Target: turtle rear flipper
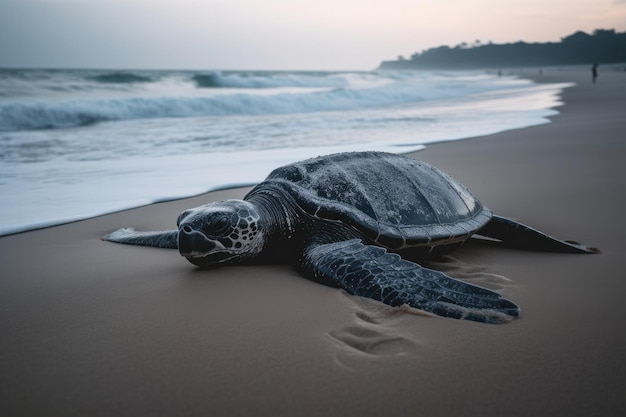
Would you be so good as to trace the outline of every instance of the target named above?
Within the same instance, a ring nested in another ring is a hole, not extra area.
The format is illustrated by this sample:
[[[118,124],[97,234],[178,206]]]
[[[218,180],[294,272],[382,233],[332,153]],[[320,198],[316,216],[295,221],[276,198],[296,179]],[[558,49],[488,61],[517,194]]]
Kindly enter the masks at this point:
[[[571,241],[565,241],[557,239],[530,227],[510,219],[494,215],[488,223],[476,233],[479,235],[496,239],[502,242],[503,245],[516,248],[532,250],[557,252],[580,253],[596,253],[600,251],[596,248],[590,247]]]
[[[130,228],[122,228],[107,235],[102,237],[102,240],[125,244],[163,248],[170,249],[178,249],[178,230],[140,232]]]
[[[392,306],[406,305],[442,316],[491,323],[502,323],[510,321],[519,315],[520,310],[518,306],[502,297],[496,292],[454,279],[440,272],[425,268],[403,259],[396,254],[387,253],[384,248],[363,244],[359,239],[313,246],[306,249],[301,265],[305,273],[316,280],[327,280],[354,295],[371,298]]]

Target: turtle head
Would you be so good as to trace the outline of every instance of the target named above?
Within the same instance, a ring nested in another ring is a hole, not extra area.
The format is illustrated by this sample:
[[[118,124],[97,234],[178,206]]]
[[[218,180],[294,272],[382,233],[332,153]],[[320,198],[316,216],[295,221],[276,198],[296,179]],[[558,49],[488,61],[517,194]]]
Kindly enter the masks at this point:
[[[240,200],[226,200],[205,205],[184,211],[178,218],[178,248],[181,255],[185,257],[192,263],[199,266],[207,267],[230,263],[236,263],[255,256],[263,249],[264,241],[263,231],[259,229],[260,214],[254,205],[246,201]]]

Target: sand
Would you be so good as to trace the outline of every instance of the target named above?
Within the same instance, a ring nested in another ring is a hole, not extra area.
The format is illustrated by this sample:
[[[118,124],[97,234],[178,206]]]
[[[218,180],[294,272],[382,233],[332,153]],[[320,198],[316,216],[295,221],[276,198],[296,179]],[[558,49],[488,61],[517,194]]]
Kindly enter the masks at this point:
[[[595,255],[552,254],[469,244],[440,265],[452,275],[488,285],[522,306],[522,317],[506,325],[491,325],[411,314],[302,279],[289,265],[239,266],[200,272],[173,251],[118,245],[98,240],[100,236],[125,225],[141,229],[169,229],[182,209],[218,199],[243,196],[246,189],[225,190],[185,200],[163,203],[74,223],[0,238],[0,415],[251,416],[555,416],[622,415],[626,410],[623,391],[626,381],[624,329],[626,281],[626,223],[624,219],[626,103],[626,73],[600,71],[597,85],[591,84],[590,70],[544,70],[538,81],[575,81],[578,85],[563,92],[565,104],[549,124],[459,142],[433,145],[414,155],[436,165],[463,182],[494,212],[521,220],[556,236],[600,247],[602,253]]]

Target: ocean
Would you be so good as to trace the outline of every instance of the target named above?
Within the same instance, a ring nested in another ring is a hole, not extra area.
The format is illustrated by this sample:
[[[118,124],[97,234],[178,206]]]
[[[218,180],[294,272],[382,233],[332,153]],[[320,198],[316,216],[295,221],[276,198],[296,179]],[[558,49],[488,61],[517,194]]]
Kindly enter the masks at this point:
[[[469,72],[398,72],[376,71],[332,72],[283,71],[151,71],[0,69],[0,235],[8,234],[78,220],[159,201],[189,196],[216,189],[258,183],[274,168],[293,161],[334,152],[372,150],[403,153],[422,149],[428,143],[457,140],[550,122],[547,117],[555,115],[561,90],[569,84],[536,84],[528,80],[477,71]]]

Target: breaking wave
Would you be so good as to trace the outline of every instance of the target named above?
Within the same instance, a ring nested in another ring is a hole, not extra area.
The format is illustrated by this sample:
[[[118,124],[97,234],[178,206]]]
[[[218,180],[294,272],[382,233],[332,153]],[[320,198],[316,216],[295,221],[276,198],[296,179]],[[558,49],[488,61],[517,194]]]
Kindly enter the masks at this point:
[[[96,75],[91,78],[98,82],[115,84],[138,83],[152,82],[155,80],[150,77],[130,72],[116,72],[112,73],[108,73]]]
[[[226,73],[219,71],[212,71],[193,75],[192,78],[198,88],[276,88],[291,87],[314,88],[345,88],[350,86],[350,79],[344,74],[339,73],[332,75],[312,72],[292,73],[284,73],[276,72],[266,73],[248,72]]]
[[[402,97],[377,96],[372,93],[359,93],[348,90],[336,90],[331,92],[316,94],[280,94],[268,96],[260,96],[240,94],[212,97],[171,97],[92,100],[77,100],[54,102],[29,102],[0,104],[0,130],[15,130],[61,128],[77,126],[103,121],[159,118],[272,114],[339,110],[397,103]],[[405,97],[404,100],[418,99],[416,97]]]
[[[506,87],[490,81],[477,80],[473,82],[454,83],[449,80],[426,81],[403,75],[386,75],[352,73],[321,76],[315,74],[281,73],[277,72],[264,75],[249,73],[223,74],[219,72],[194,74],[194,80],[208,88],[229,87],[266,89],[276,88],[268,93],[231,89],[219,94],[190,94],[182,96],[172,96],[172,89],[165,94],[140,95],[134,94],[129,96],[63,97],[51,99],[0,101],[0,131],[8,131],[75,127],[105,121],[116,121],[141,119],[244,115],[281,114],[369,109],[457,97],[463,97],[492,90],[501,90]],[[148,81],[147,77],[131,73],[112,73],[99,82],[116,83],[144,83]],[[308,87],[303,90],[288,87]]]

